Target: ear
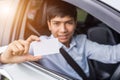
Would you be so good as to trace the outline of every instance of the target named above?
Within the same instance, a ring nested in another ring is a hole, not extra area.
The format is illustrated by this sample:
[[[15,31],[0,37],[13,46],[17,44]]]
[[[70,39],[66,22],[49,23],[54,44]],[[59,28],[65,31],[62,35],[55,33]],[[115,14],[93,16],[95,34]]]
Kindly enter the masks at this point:
[[[49,20],[47,22],[49,30],[51,31],[51,24]]]

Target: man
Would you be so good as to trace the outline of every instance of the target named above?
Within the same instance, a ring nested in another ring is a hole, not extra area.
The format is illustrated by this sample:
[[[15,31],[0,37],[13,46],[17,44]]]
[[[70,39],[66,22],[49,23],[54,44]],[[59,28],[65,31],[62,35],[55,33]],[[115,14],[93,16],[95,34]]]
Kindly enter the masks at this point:
[[[111,46],[109,45],[101,45],[92,41],[88,40],[86,36],[81,34],[82,35],[74,35],[76,27],[76,21],[77,14],[76,7],[64,2],[60,1],[57,2],[50,2],[47,9],[47,19],[48,27],[51,32],[51,36],[47,37],[45,37],[45,41],[47,39],[57,38],[62,45],[63,47],[69,54],[78,64],[84,71],[87,76],[89,76],[89,69],[88,65],[87,58],[97,60],[106,63],[115,63],[119,61],[120,61],[120,56],[119,52],[120,48],[120,45]],[[34,61],[40,59],[39,62],[39,63],[48,68],[67,75],[72,76],[81,80],[83,79],[70,67],[70,66],[61,54],[55,54],[43,56],[36,56],[36,57],[31,55],[28,53],[34,54],[40,52],[35,50],[37,42],[30,45],[30,44],[33,41],[39,41],[39,38],[35,36],[31,36],[26,40],[21,40],[15,41],[9,45],[6,51],[2,54],[1,55],[1,62],[4,63],[16,63],[27,61]],[[29,45],[30,46],[30,50],[29,47]],[[29,49],[29,53],[28,52]]]

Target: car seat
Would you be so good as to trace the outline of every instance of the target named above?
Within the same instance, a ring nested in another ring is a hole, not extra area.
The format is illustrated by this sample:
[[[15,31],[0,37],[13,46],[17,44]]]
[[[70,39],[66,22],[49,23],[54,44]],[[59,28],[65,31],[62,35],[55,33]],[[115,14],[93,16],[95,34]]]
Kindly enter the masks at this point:
[[[117,68],[114,72],[110,80],[120,80],[120,63],[119,66]]]
[[[100,24],[96,27],[93,27],[87,30],[89,31],[87,31],[88,39],[89,39],[93,41],[97,42],[101,44],[107,44],[112,45],[116,44],[114,37],[111,30],[104,24],[102,23]],[[96,80],[109,80],[117,66],[119,65],[117,64],[106,64],[96,61],[92,60],[92,63],[95,69],[96,75],[96,76],[98,79]]]

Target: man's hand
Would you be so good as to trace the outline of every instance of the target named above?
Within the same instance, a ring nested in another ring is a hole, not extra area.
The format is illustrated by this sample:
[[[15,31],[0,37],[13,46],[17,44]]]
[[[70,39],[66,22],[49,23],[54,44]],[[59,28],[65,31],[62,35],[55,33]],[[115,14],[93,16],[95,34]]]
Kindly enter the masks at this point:
[[[19,63],[27,61],[36,61],[40,59],[42,57],[40,56],[35,56],[31,55],[28,53],[30,45],[31,42],[34,41],[39,41],[39,37],[33,35],[31,36],[26,40],[20,40],[14,41],[8,45],[8,47],[1,55],[1,60],[0,61],[3,63]]]

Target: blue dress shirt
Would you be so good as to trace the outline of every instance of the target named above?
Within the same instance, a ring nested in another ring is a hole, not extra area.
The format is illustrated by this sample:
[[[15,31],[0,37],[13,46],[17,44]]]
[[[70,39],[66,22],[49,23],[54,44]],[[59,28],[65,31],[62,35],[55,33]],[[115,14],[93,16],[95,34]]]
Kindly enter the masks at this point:
[[[105,63],[115,63],[119,61],[120,61],[120,46],[119,44],[117,45],[112,46],[108,45],[102,45],[95,42],[93,42],[87,39],[86,35],[83,34],[79,34],[81,35],[74,36],[71,41],[70,46],[68,49],[67,47],[63,45],[63,47],[69,54],[78,64],[84,71],[88,77],[89,75],[89,67],[88,65],[87,58],[92,59]],[[43,58],[39,60],[40,64],[41,64],[46,67],[50,69],[54,70],[63,74],[64,74],[80,79],[78,80],[82,80],[81,76],[80,78],[79,76],[66,61],[63,56],[59,53],[57,54],[55,54],[43,56]],[[29,52],[34,55],[34,53],[38,53],[40,51],[36,51],[34,50],[35,48],[37,43],[32,43],[30,47],[30,48]],[[54,37],[52,36],[48,37],[46,36],[42,36],[39,38],[43,40],[45,39],[49,39]]]

